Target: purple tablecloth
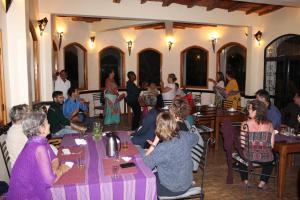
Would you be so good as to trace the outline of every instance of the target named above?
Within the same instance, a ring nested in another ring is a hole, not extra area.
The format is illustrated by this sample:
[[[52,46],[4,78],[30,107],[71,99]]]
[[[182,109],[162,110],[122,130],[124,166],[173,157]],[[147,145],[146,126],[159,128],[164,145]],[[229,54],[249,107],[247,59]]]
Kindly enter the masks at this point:
[[[295,143],[299,143],[300,141],[300,137],[298,136],[288,136],[280,134],[276,134],[275,137],[275,142],[280,142]]]
[[[119,174],[118,178],[114,179],[110,176],[105,176],[102,159],[107,158],[105,154],[105,139],[95,142],[90,135],[86,139],[88,144],[84,146],[85,156],[85,181],[69,184],[55,185],[51,187],[51,191],[53,199],[62,200],[68,199],[72,200],[81,199],[121,200],[125,199],[132,200],[134,199],[139,200],[145,199],[146,200],[156,200],[156,180],[154,175],[150,169],[144,165],[142,158],[137,154],[133,156],[136,164],[136,173],[132,174]],[[76,145],[74,141],[76,136],[68,136],[63,139],[62,147],[70,147]],[[125,133],[119,132],[118,134],[122,141],[129,141],[129,136]],[[73,176],[70,172],[67,176]]]

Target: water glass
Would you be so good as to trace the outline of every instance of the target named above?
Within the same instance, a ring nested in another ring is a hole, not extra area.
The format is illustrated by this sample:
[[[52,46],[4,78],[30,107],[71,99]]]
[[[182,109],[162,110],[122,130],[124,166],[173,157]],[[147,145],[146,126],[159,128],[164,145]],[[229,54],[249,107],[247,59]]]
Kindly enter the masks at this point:
[[[119,171],[119,165],[113,165],[112,168],[112,176],[114,179],[118,178],[119,174],[118,175]]]
[[[79,168],[83,168],[84,166],[84,162],[82,158],[83,157],[79,157],[77,160]]]

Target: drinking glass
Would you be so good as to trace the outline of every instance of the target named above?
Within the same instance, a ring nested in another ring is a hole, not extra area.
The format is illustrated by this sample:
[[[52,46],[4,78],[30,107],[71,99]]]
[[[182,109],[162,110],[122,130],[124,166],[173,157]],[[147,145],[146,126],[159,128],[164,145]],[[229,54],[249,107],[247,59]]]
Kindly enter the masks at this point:
[[[84,166],[84,162],[81,156],[77,159],[77,160],[79,168],[83,168]]]
[[[127,150],[128,148],[128,141],[126,141],[122,143],[122,149]]]
[[[118,178],[119,169],[119,165],[113,165],[112,168],[112,175],[113,173],[112,177],[115,179]]]
[[[102,135],[100,133],[100,123],[96,122],[95,121],[93,128],[93,134],[94,138],[98,140],[99,139],[100,139]],[[102,130],[101,131],[102,133]]]

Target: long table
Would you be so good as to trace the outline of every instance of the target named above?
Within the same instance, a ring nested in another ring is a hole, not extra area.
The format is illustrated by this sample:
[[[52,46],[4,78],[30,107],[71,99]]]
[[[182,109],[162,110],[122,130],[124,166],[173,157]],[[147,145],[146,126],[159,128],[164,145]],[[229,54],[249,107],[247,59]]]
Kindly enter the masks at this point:
[[[75,162],[74,166],[65,174],[50,188],[53,199],[62,200],[68,199],[72,200],[81,199],[97,199],[108,200],[113,199],[117,200],[122,199],[140,199],[153,200],[157,198],[156,193],[156,178],[152,172],[143,162],[142,158],[135,147],[130,141],[126,131],[125,133],[119,132],[118,135],[121,139],[121,142],[128,141],[129,146],[127,150],[121,150],[120,156],[131,156],[136,165],[135,170],[131,171],[127,171],[120,168],[120,171],[118,177],[113,177],[107,173],[107,168],[112,168],[107,166],[116,160],[109,158],[105,155],[105,149],[106,139],[104,138],[95,141],[91,136],[86,136],[87,145],[79,146],[76,145],[74,139],[80,137],[77,135],[63,137],[62,148],[69,148],[72,154],[67,156],[62,154],[60,149],[58,157],[61,157],[62,162],[69,161]],[[84,163],[84,167],[80,166],[77,162],[79,156]]]

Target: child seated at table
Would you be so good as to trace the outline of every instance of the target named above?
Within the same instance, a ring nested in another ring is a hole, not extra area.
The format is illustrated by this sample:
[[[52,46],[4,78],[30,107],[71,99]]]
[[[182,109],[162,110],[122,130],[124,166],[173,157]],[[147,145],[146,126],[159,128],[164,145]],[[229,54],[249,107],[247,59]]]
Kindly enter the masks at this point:
[[[147,166],[152,169],[156,167],[157,171],[155,174],[156,178],[157,192],[158,196],[175,196],[180,195],[184,193],[192,186],[193,176],[192,172],[193,166],[191,155],[191,150],[194,145],[196,145],[199,138],[196,134],[192,134],[188,132],[182,131],[178,131],[176,120],[174,116],[168,112],[163,112],[158,115],[156,122],[156,128],[155,132],[158,139],[160,140],[155,139],[148,151],[146,152],[146,156],[144,157],[144,161]],[[161,141],[159,144],[159,140]]]

